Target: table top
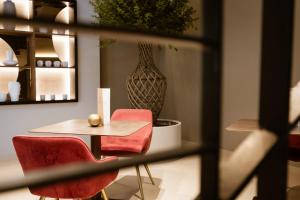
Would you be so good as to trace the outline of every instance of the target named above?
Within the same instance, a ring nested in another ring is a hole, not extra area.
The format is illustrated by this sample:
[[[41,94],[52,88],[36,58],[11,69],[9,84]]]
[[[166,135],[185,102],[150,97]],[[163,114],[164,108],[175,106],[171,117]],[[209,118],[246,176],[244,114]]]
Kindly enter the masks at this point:
[[[241,119],[231,124],[228,127],[224,128],[228,131],[239,132],[251,132],[259,129],[258,120],[252,119]]]
[[[110,121],[110,123],[101,127],[92,127],[89,125],[87,120],[77,119],[72,119],[74,120],[70,120],[50,125],[34,129],[29,131],[31,133],[37,133],[42,134],[40,133],[54,134],[58,134],[85,135],[89,135],[93,136],[93,135],[97,136],[101,135],[106,136],[127,136],[135,132],[149,124],[150,124],[150,122],[142,121]]]
[[[226,126],[225,130],[235,132],[244,132],[248,133],[259,129],[259,124],[257,119],[241,119],[231,124],[227,127]],[[291,131],[290,134],[293,134],[300,135],[300,131],[297,129],[295,129]]]

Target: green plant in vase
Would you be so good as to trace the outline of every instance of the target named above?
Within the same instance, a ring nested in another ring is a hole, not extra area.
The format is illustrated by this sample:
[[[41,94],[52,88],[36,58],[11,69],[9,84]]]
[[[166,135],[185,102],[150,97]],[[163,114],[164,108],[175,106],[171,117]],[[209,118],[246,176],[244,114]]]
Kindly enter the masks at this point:
[[[195,11],[190,5],[188,0],[91,0],[95,13],[95,18],[99,24],[120,27],[127,27],[132,29],[143,30],[160,33],[169,34],[182,34],[186,30],[194,27],[195,18],[193,16]],[[154,64],[153,55],[153,45],[150,43],[142,42],[138,42],[139,58],[139,62],[137,67],[132,74],[128,76],[126,83],[129,101],[134,108],[139,108],[150,109],[153,114],[153,121],[156,122],[163,105],[167,86],[167,82],[165,77]],[[168,46],[172,47],[172,43]]]

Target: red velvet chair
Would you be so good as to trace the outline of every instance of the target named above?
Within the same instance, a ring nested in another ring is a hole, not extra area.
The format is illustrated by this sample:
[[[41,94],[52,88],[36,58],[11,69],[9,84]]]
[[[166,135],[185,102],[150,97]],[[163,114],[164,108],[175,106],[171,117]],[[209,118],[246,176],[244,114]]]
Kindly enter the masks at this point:
[[[85,143],[81,139],[74,137],[42,137],[20,136],[13,137],[13,143],[20,163],[25,174],[32,170],[67,164],[79,162],[87,162],[102,163],[111,161],[117,159],[114,157],[108,157],[103,160],[96,160]],[[116,178],[118,171],[99,175],[87,178],[82,178],[77,180],[60,183],[49,186],[37,187],[33,188],[29,187],[29,189],[32,194],[40,196],[40,199],[45,199],[45,197],[60,199],[58,198],[77,198],[84,199],[92,197],[101,191],[104,198],[108,199],[103,189],[112,182]]]
[[[145,154],[148,150],[150,146],[152,135],[152,113],[150,110],[140,109],[117,109],[112,115],[111,120],[124,121],[146,121],[151,122],[150,124],[137,131],[130,135],[125,137],[107,136],[101,136],[101,154],[107,156],[125,156],[123,157]],[[139,166],[136,166],[136,168],[138,179],[139,187],[142,199],[144,199],[144,196],[142,184],[142,180],[140,174]],[[153,185],[155,184],[147,164],[144,164],[145,168]]]
[[[289,160],[296,162],[300,162],[300,135],[290,134],[289,137],[289,156],[288,154]]]

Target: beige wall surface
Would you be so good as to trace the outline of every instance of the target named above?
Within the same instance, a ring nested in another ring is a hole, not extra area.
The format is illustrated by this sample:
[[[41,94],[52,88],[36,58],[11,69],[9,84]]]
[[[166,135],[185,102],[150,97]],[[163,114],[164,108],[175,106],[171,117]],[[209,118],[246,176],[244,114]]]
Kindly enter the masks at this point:
[[[232,133],[224,130],[230,123],[242,118],[252,118],[257,119],[259,114],[259,102],[260,70],[261,37],[262,27],[262,0],[227,0],[225,4],[224,39],[224,70],[223,81],[224,87],[223,96],[223,147],[227,149],[234,149],[244,139],[246,135],[242,133]],[[294,86],[300,79],[300,21],[300,1],[295,1],[296,5],[295,7],[294,36],[293,68],[291,85]]]
[[[160,118],[175,119],[182,122],[183,134],[183,139],[193,141],[198,141],[199,126],[200,119],[199,114],[201,98],[200,99],[201,89],[201,50],[186,49],[180,48],[177,52],[166,47],[159,48],[155,47],[154,52],[155,63],[159,70],[166,76],[168,84],[167,92],[164,106]],[[136,67],[138,63],[138,56],[137,45],[132,43],[121,43],[119,42],[101,50],[101,76],[103,85],[101,87],[111,87],[111,110],[113,111],[117,108],[131,107],[128,102],[125,82],[127,77]],[[197,30],[189,30],[186,34],[199,36],[201,33],[201,20],[197,20]],[[200,18],[200,9],[201,1],[197,0],[194,0],[190,2],[197,11],[196,17]]]
[[[155,60],[156,65],[159,69],[167,78],[168,85],[165,102],[160,118],[175,119],[182,122],[183,130],[183,138],[187,140],[195,141],[199,138],[197,136],[199,132],[199,114],[200,106],[201,79],[199,78],[201,73],[201,64],[200,51],[198,51],[187,49],[180,49],[176,52],[167,48],[157,49],[159,48],[154,48]],[[137,65],[138,61],[137,57],[138,53],[136,44],[131,44],[119,43],[102,50],[101,57],[102,61],[101,66],[101,77],[104,84],[100,87],[107,87],[111,88],[111,109],[112,111],[118,108],[128,108],[130,105],[127,98],[126,81],[127,76],[134,70]]]
[[[222,144],[225,149],[234,149],[245,138],[246,134],[232,133],[224,130],[231,123],[242,118],[258,118],[259,102],[260,70],[261,37],[262,25],[262,0],[226,0],[224,6],[224,29],[223,34],[224,42],[223,50],[224,54],[223,61],[223,73],[222,136]],[[167,76],[168,86],[165,104],[161,116],[163,118],[170,118],[182,121],[183,127],[183,139],[191,141],[198,141],[198,134],[201,120],[199,113],[201,102],[201,52],[187,49],[180,49],[177,53],[166,48],[159,50],[155,49],[155,62],[159,69]],[[125,82],[127,75],[134,70],[138,61],[136,44],[131,44],[117,43],[106,49],[102,50],[102,66],[104,87],[111,87],[112,91],[112,110],[119,107],[129,107],[128,103]],[[293,86],[300,78],[300,60],[298,54],[300,54],[300,2],[296,0],[295,41],[293,67]],[[201,1],[191,1],[195,8],[200,8]],[[199,29],[192,34],[200,34],[201,30]],[[202,18],[198,11],[198,15]]]
[[[223,120],[223,133],[222,137],[223,147],[227,149],[234,149],[244,138],[246,134],[231,133],[224,130],[229,124],[241,118],[258,118],[258,113],[260,74],[260,50],[262,18],[262,0],[226,0],[224,10],[225,14],[224,21],[224,33],[223,37],[224,41],[223,52],[223,115],[222,114]]]
[[[54,104],[34,105],[2,106],[0,106],[0,147],[1,149],[0,154],[1,160],[15,155],[12,143],[12,137],[19,134],[25,134],[27,130],[68,119],[77,118],[86,118],[91,113],[97,112],[97,90],[100,80],[100,71],[98,37],[87,35],[79,35],[78,40],[78,48],[79,80],[79,103]],[[91,21],[92,10],[88,1],[78,1],[78,19],[84,21]]]
[[[292,86],[296,85],[296,84],[300,79],[300,1],[295,1],[295,10],[294,29],[294,40],[293,59],[293,63],[292,80]]]

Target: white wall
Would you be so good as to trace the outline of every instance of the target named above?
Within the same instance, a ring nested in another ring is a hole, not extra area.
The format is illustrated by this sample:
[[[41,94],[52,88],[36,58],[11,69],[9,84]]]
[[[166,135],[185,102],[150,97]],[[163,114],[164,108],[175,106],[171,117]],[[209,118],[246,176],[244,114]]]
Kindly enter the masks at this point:
[[[54,104],[34,105],[0,106],[0,158],[3,159],[11,157],[15,155],[12,144],[12,137],[19,134],[24,134],[28,130],[64,120],[75,118],[86,118],[91,113],[97,112],[97,105],[96,107],[97,96],[96,89],[98,88],[100,81],[100,64],[98,42],[98,36],[82,35],[78,36],[78,62],[79,78],[78,76],[79,84],[79,102],[77,103]],[[89,1],[78,0],[78,20],[91,21],[92,10],[89,4]]]
[[[223,117],[222,121],[223,125],[223,147],[227,149],[233,149],[244,139],[245,134],[233,133],[225,131],[225,127],[237,120],[243,118],[258,118],[258,112],[260,76],[260,60],[261,38],[262,0],[225,0],[224,11],[225,16],[224,21],[224,26],[223,69]]]
[[[224,51],[223,98],[223,132],[222,136],[223,142],[223,147],[227,149],[234,149],[245,138],[246,134],[240,133],[234,133],[225,131],[225,127],[239,119],[246,118],[258,119],[259,111],[260,64],[262,23],[262,0],[226,0],[225,3],[224,40]],[[300,79],[300,1],[295,1],[296,5],[295,7],[294,36],[293,68],[291,85],[294,86]]]

